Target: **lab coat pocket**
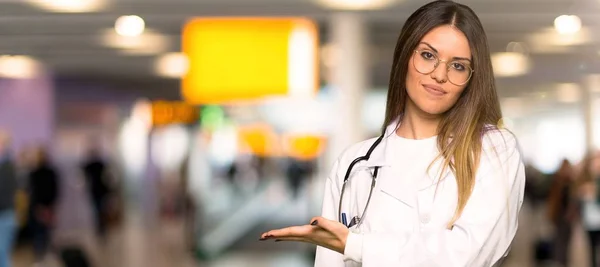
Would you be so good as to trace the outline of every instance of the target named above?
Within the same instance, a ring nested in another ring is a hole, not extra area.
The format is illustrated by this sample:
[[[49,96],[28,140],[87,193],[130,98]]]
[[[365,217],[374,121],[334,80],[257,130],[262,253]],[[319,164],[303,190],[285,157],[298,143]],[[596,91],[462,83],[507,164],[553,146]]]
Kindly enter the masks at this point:
[[[389,170],[382,171],[381,179],[378,179],[379,186],[378,187],[380,191],[381,191],[389,197],[401,202],[408,207],[415,208],[417,203],[416,187],[415,187],[414,183],[410,183],[408,180],[402,179],[398,179],[392,175],[388,174],[392,171]]]
[[[415,185],[401,180],[389,175],[383,175],[384,174],[390,172],[389,171],[382,173],[381,179],[378,181],[379,185],[378,188],[381,192],[376,204],[378,208],[378,212],[382,218],[382,226],[386,229],[397,229],[402,232],[408,231],[412,231],[414,223],[413,222],[416,215],[417,199]]]

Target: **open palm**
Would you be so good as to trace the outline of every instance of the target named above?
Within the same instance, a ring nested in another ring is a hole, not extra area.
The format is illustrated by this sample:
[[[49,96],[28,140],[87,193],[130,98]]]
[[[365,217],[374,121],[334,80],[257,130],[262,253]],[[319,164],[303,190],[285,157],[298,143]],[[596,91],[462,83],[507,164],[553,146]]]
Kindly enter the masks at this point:
[[[261,235],[260,240],[292,241],[296,241],[314,244],[336,251],[340,253],[344,253],[345,245],[349,230],[346,226],[336,221],[329,220],[322,217],[316,217],[311,220],[311,225],[295,226],[269,231]]]

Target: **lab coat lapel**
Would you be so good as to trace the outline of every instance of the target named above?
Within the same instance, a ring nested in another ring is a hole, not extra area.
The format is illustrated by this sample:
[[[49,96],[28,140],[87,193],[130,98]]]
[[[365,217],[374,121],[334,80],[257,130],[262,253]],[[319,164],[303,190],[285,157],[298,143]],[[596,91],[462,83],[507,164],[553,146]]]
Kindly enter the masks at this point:
[[[387,129],[382,141],[372,153],[370,159],[365,166],[371,169],[375,167],[380,167],[378,179],[377,178],[378,189],[384,193],[389,195],[398,200],[411,207],[416,207],[416,190],[414,181],[407,179],[399,179],[400,177],[397,173],[396,175],[391,167],[390,169],[390,159],[387,158],[388,153],[386,152],[389,144],[388,140],[391,134],[395,134],[396,123],[392,123]]]
[[[398,125],[396,121],[388,126],[387,127],[381,142],[372,152],[369,160],[365,162],[363,166],[370,167],[368,168],[376,167],[389,166],[389,162],[386,157],[387,153],[388,142],[390,135],[395,134],[395,131]],[[375,142],[375,138],[373,142]],[[365,152],[366,154],[366,149]]]

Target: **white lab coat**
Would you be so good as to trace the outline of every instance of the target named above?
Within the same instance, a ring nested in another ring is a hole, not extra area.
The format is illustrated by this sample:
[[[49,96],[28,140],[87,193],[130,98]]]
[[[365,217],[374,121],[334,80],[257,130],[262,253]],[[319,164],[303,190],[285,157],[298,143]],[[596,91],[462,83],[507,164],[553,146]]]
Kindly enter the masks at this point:
[[[442,161],[436,161],[428,173],[414,179],[404,179],[392,173],[393,159],[386,158],[387,136],[394,133],[395,125],[390,125],[382,141],[373,151],[370,160],[356,164],[347,183],[342,211],[355,215],[361,213],[368,198],[373,168],[380,165],[378,178],[368,210],[360,229],[352,229],[348,237],[344,255],[322,247],[317,247],[315,267],[330,267],[353,266],[376,267],[394,266],[407,267],[479,267],[498,266],[507,254],[517,230],[519,213],[523,200],[525,181],[524,167],[516,139],[507,130],[492,130],[484,135],[482,152],[473,192],[461,216],[450,231],[446,226],[453,216],[457,203],[457,187],[454,175],[450,170],[443,173],[441,182],[437,183]],[[326,182],[322,216],[331,220],[338,220],[338,206],[344,175],[349,165],[355,158],[364,155],[376,139],[370,139],[351,146],[338,158]]]

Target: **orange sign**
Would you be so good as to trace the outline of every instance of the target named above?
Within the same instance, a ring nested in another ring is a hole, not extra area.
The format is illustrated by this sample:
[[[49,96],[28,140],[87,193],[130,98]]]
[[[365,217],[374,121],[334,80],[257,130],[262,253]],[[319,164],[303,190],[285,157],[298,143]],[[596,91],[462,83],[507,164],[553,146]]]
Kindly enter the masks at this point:
[[[183,102],[157,101],[152,102],[152,125],[157,126],[172,124],[187,124],[196,122],[199,118],[199,109],[196,107]]]
[[[248,153],[261,156],[270,156],[272,157],[278,155],[279,150],[278,143],[278,136],[268,124],[257,123],[257,124],[239,126],[238,133],[240,143],[241,153]]]

